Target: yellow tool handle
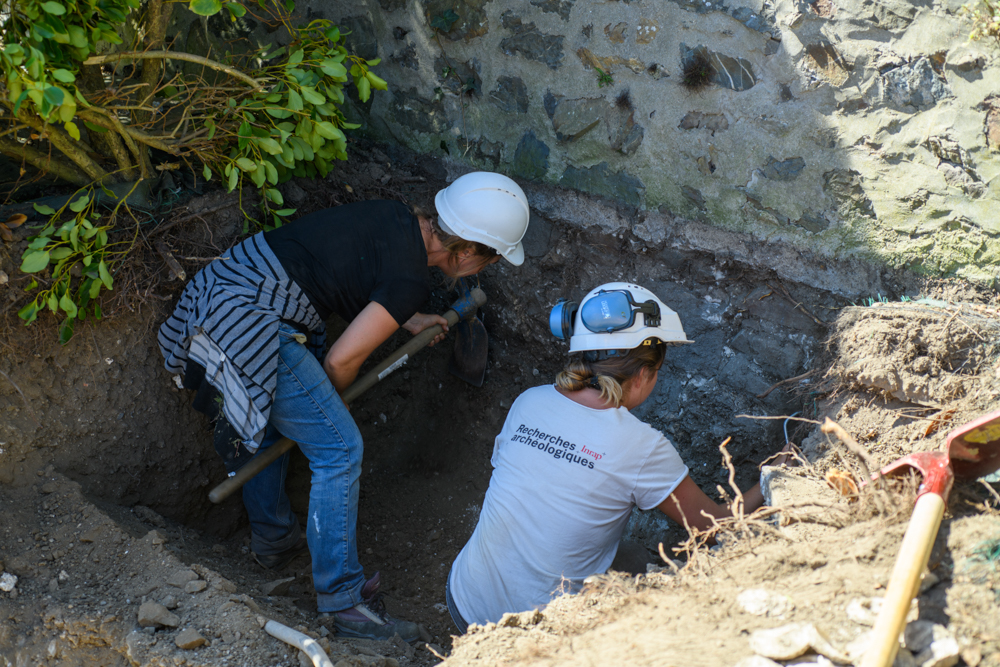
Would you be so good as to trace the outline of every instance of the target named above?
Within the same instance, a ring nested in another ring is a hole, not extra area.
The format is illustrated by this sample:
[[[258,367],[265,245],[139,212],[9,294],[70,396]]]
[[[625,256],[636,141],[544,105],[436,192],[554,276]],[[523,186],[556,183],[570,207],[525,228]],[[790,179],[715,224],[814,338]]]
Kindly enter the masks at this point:
[[[918,589],[921,576],[927,565],[932,547],[939,529],[946,502],[939,494],[927,493],[918,498],[895,563],[881,609],[872,632],[872,641],[859,667],[891,667],[899,647],[899,638],[912,600]]]

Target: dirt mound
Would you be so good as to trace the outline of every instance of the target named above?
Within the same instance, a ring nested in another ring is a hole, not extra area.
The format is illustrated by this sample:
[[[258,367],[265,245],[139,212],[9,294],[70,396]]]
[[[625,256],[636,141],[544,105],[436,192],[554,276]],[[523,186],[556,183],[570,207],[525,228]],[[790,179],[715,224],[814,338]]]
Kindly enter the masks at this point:
[[[754,655],[754,633],[795,623],[814,625],[830,642],[824,653],[838,663],[858,663],[884,593],[915,494],[915,480],[905,480],[883,492],[868,486],[858,496],[842,497],[826,483],[826,473],[838,469],[858,487],[862,477],[859,462],[839,441],[819,431],[818,422],[830,416],[859,438],[878,466],[911,451],[939,449],[949,428],[996,407],[1000,387],[995,341],[1000,321],[996,310],[978,305],[896,303],[844,309],[832,330],[826,392],[807,421],[815,425],[803,441],[804,466],[783,471],[765,468],[773,505],[751,519],[725,522],[720,547],[709,549],[694,537],[682,551],[687,560],[632,579],[614,573],[594,578],[581,595],[559,597],[544,610],[507,616],[498,623],[476,628],[457,640],[447,665],[558,665],[597,664],[636,665],[734,665]],[[1000,596],[1000,495],[995,482],[957,482],[922,584],[907,620],[942,626],[957,641],[958,653],[949,664],[1000,665],[1000,641],[995,622]],[[811,651],[789,663],[824,661]],[[901,658],[913,661],[919,646]]]

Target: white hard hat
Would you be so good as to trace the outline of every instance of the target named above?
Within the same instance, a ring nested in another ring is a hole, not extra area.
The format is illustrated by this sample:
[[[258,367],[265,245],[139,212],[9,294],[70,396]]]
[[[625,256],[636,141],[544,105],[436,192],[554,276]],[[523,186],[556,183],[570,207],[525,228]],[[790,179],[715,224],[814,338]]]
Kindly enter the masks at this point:
[[[482,243],[496,250],[507,260],[516,265],[523,264],[524,254],[521,240],[527,229],[530,214],[526,196],[520,187],[511,179],[501,174],[490,172],[473,172],[461,176],[446,188],[439,191],[434,200],[442,230],[466,240]]]
[[[636,348],[652,338],[667,343],[689,343],[677,314],[646,288],[626,282],[615,282],[602,285],[592,290],[579,304],[562,301],[550,313],[550,329],[557,338],[570,338],[570,353],[599,350],[622,350]]]

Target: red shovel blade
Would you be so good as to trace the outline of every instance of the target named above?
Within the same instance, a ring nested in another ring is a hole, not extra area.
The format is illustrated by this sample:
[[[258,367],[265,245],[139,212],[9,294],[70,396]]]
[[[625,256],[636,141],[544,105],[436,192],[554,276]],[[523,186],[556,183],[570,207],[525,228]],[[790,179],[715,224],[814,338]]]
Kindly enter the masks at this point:
[[[1000,409],[981,417],[954,430],[947,437],[947,450],[956,477],[963,479],[976,479],[1000,469]]]
[[[882,468],[879,474],[883,476],[889,476],[901,474],[910,468],[915,469],[922,477],[917,497],[930,493],[936,494],[946,500],[953,484],[954,477],[949,464],[949,456],[944,452],[920,452],[907,455]]]

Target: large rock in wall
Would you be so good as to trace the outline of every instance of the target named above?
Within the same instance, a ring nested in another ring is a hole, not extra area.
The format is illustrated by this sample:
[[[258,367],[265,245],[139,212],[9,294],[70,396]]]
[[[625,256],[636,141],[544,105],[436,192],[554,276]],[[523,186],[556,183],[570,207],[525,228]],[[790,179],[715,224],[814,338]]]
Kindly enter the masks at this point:
[[[994,282],[1000,271],[1000,46],[967,41],[970,26],[958,15],[960,0],[773,0],[674,0],[670,1],[494,0],[313,0],[306,10],[350,25],[359,44],[376,44],[382,63],[377,70],[392,89],[362,110],[370,133],[429,153],[447,153],[476,167],[500,170],[520,180],[550,183],[608,197],[642,210],[657,209],[773,241],[782,240],[825,256],[863,258],[932,273]],[[448,32],[436,32],[431,23],[453,12]],[[647,225],[632,231],[643,238],[657,233]]]

